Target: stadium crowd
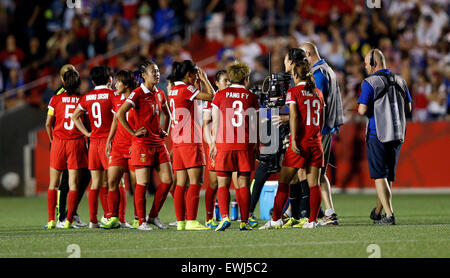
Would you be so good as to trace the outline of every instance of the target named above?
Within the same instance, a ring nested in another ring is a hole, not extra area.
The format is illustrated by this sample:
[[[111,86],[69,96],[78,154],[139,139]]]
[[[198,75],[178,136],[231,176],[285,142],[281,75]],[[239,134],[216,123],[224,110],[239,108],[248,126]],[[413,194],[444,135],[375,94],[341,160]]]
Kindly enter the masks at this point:
[[[450,120],[450,45],[449,6],[447,0],[417,0],[381,1],[381,8],[369,8],[365,0],[320,0],[226,0],[220,1],[190,0],[96,0],[90,1],[80,0],[81,8],[70,8],[65,0],[26,1],[22,0],[0,0],[0,71],[0,96],[5,97],[6,110],[25,101],[45,108],[55,90],[61,86],[57,72],[61,66],[68,63],[75,65],[82,75],[81,91],[86,92],[94,86],[89,83],[88,72],[93,65],[105,64],[115,70],[126,69],[136,70],[139,63],[151,57],[161,69],[161,88],[165,89],[172,62],[191,59],[198,63],[199,54],[195,44],[200,42],[211,46],[211,55],[218,58],[210,65],[211,73],[223,68],[228,61],[239,59],[251,66],[253,82],[260,82],[268,73],[270,52],[272,72],[282,71],[284,54],[289,49],[310,40],[318,45],[321,56],[325,58],[337,73],[342,93],[346,121],[362,119],[353,112],[360,92],[360,85],[365,76],[363,57],[373,47],[379,48],[386,56],[388,67],[405,78],[413,97],[413,121]],[[28,88],[25,84],[46,76],[42,81]]]

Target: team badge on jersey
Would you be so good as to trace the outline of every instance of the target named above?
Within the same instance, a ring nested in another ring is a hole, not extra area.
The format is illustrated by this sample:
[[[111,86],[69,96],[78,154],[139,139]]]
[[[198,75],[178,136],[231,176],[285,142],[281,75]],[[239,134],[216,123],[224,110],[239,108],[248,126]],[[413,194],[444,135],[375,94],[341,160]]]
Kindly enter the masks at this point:
[[[146,160],[146,154],[140,154],[141,158],[140,156],[140,160],[141,162],[145,162]]]

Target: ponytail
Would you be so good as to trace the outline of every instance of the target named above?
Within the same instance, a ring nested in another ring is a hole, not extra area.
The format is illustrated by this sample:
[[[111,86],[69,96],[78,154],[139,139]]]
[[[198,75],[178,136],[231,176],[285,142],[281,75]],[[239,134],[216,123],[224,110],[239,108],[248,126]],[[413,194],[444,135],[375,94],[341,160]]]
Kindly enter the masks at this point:
[[[294,75],[295,75],[301,80],[306,82],[305,89],[309,92],[314,92],[316,87],[314,77],[311,71],[310,65],[306,58],[303,59],[303,60],[295,64],[294,69]]]
[[[72,69],[68,69],[64,74],[63,76],[64,86],[65,89],[69,95],[75,94],[79,94],[80,84],[81,86],[81,81],[80,76],[78,72]]]

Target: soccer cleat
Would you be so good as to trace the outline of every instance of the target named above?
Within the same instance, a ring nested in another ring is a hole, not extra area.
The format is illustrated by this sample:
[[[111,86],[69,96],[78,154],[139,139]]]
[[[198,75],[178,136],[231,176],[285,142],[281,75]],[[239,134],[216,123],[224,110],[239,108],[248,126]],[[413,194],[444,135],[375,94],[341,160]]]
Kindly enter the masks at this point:
[[[118,218],[119,217],[112,217],[110,218],[109,218],[108,222],[104,224],[105,223],[101,223],[100,226],[100,228],[107,229],[112,229],[119,228],[120,226],[120,222]]]
[[[56,224],[56,228],[60,229],[63,228],[64,228],[65,220],[63,221],[58,221]]]
[[[296,224],[291,227],[298,228],[303,228],[303,226],[307,221],[308,223],[308,218],[304,217],[305,218],[300,218],[302,219],[298,220],[297,224]]]
[[[317,228],[319,226],[317,222],[309,222],[309,221],[305,223],[302,228],[307,229]]]
[[[74,228],[73,222],[70,222],[66,219],[64,226],[64,229],[69,229]]]
[[[144,221],[137,229],[139,230],[143,230],[148,231],[153,230],[153,228],[148,223]]]
[[[127,222],[120,222],[120,228],[131,228],[132,226]]]
[[[223,218],[222,219],[222,220],[218,225],[215,230],[216,231],[223,231],[227,229],[227,228],[231,226],[231,219],[230,221],[229,217],[225,217]]]
[[[169,227],[169,226],[161,222],[160,218],[158,217],[154,217],[156,218],[148,218],[147,222],[150,224],[152,224],[156,226],[160,229],[168,229]]]
[[[105,225],[106,224],[107,224],[109,219],[103,216],[102,217],[100,223]]]
[[[377,225],[396,225],[395,220],[395,219],[394,215],[390,216],[383,217],[379,220],[374,221],[374,224]]]
[[[186,220],[181,220],[183,221],[177,221],[177,230],[180,231],[184,231],[186,226]]]
[[[79,227],[86,227],[87,225],[86,223],[82,222],[79,216],[78,215],[74,215],[73,219],[74,223],[75,224]]]
[[[256,228],[259,224],[259,222],[253,217],[249,217],[248,220],[249,225],[253,228]]]
[[[47,225],[44,226],[44,229],[47,230],[54,229],[56,226],[56,224],[54,220],[52,220],[48,222]]]
[[[97,228],[99,228],[100,227],[98,223],[89,222],[89,224],[88,228],[92,229]]]
[[[169,227],[177,227],[178,223],[177,225],[177,221],[173,221],[175,222],[171,222],[167,225],[169,225]]]
[[[338,219],[336,214],[334,213],[330,216],[324,216],[318,223],[318,225],[322,226],[331,225],[338,225]]]
[[[186,221],[185,230],[190,231],[194,231],[209,230],[209,228],[201,224],[199,221],[195,220],[188,220]]]
[[[259,228],[259,230],[270,229],[278,229],[282,228],[283,223],[282,218],[281,218],[276,221],[270,220],[266,222],[266,224]]]
[[[215,229],[218,227],[218,223],[215,221],[214,220],[212,217],[210,220],[205,223],[205,226],[209,227],[209,228],[214,230]]]
[[[240,225],[240,230],[243,231],[249,230],[253,230],[253,229],[250,224],[245,222],[241,222]]]
[[[138,219],[134,219],[131,225],[130,229],[137,229],[139,226],[139,221]]]
[[[295,225],[298,224],[298,220],[292,217],[291,217],[286,221],[287,222],[283,224],[282,228],[291,228]]]

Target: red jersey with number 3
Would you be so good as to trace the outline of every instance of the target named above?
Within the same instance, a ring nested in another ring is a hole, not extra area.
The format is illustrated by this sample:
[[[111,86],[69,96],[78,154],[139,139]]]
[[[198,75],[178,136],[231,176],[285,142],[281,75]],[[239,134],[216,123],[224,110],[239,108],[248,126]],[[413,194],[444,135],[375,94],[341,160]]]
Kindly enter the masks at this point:
[[[113,118],[112,107],[112,99],[114,95],[114,91],[110,89],[105,86],[96,86],[95,89],[85,94],[82,98],[78,106],[89,115],[89,119],[92,133],[90,138],[107,138],[109,134]]]
[[[257,140],[257,111],[259,108],[259,104],[257,96],[249,91],[243,86],[234,84],[229,87],[216,93],[211,106],[218,108],[220,111],[220,122],[216,145],[218,150],[249,150]]]
[[[82,137],[83,135],[75,126],[72,120],[72,115],[81,99],[81,95],[69,95],[65,90],[63,93],[53,96],[50,101],[48,107],[52,112],[55,117],[55,123],[52,135],[57,138],[62,139],[74,139]]]
[[[194,99],[200,91],[192,85],[188,85],[182,82],[177,81],[169,92],[169,105],[172,116],[172,120],[171,124],[172,130],[171,136],[173,147],[184,145],[193,145],[202,143],[202,108],[203,110],[202,102]]]
[[[295,103],[297,106],[298,115],[299,119],[297,129],[296,141],[298,145],[307,146],[321,144],[321,134],[323,119],[324,100],[322,92],[316,88],[314,92],[305,91],[305,83],[301,82],[294,87],[289,89],[287,92],[286,100],[286,104],[290,104]]]
[[[148,131],[148,135],[144,137],[133,137],[133,142],[140,143],[151,146],[160,146],[164,145],[164,141],[161,137],[160,112],[161,112],[160,105],[158,101],[158,94],[164,94],[162,90],[157,88],[155,92],[150,91],[143,83],[141,86],[133,90],[126,101],[132,104],[135,111],[134,119],[134,129],[137,130],[143,127]]]

